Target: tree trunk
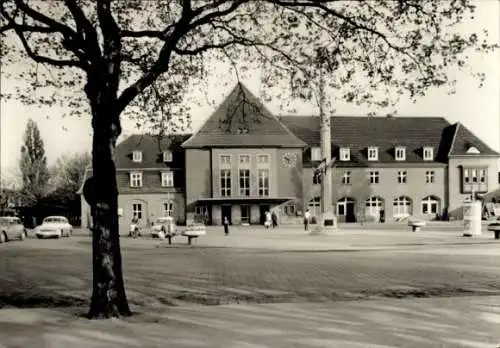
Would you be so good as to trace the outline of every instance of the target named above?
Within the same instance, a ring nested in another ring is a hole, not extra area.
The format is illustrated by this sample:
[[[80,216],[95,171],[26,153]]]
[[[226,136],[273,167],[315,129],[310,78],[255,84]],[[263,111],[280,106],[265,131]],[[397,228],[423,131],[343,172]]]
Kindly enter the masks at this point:
[[[120,247],[118,219],[118,195],[115,164],[114,160],[115,154],[116,139],[119,134],[119,118],[108,104],[98,100],[92,107],[93,119],[93,172],[94,192],[96,201],[92,206],[93,225],[92,230],[93,278],[93,290],[90,308],[88,315],[91,318],[105,318],[131,315],[125,292]]]

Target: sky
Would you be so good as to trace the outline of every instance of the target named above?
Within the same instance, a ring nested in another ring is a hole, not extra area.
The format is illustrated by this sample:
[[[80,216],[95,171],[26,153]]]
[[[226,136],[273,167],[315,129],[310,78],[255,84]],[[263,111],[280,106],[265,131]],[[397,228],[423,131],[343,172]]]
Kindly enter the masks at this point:
[[[457,80],[456,94],[450,96],[443,90],[433,90],[415,104],[409,101],[401,101],[397,106],[397,116],[443,116],[451,123],[460,122],[478,136],[487,144],[495,150],[500,151],[500,54],[498,50],[490,55],[471,54],[469,64],[472,70],[485,72],[487,78],[483,87],[479,89],[479,83],[467,72],[461,72],[454,76]],[[49,165],[54,163],[58,157],[64,154],[70,155],[74,153],[91,150],[91,125],[89,116],[77,118],[71,117],[62,117],[64,110],[56,107],[46,108],[24,105],[15,100],[2,100],[0,106],[0,143],[2,176],[17,171],[23,135],[28,119],[33,119],[38,125],[45,144],[45,149]],[[490,43],[500,43],[500,0],[478,0],[475,19],[462,26],[466,32],[480,31],[484,28],[488,30]],[[205,105],[193,105],[191,109],[192,127],[196,131],[215,109],[215,105],[206,103]],[[210,97],[217,104],[231,91],[232,86],[221,88],[216,76],[207,82]],[[361,106],[342,104],[336,108],[339,115],[364,116],[369,110]],[[257,95],[260,88],[259,73],[242,80],[248,88]],[[297,113],[303,115],[318,114],[317,107],[312,103],[298,105]],[[123,137],[139,132],[130,120],[122,119]],[[274,114],[279,115],[279,106],[271,103],[266,105]],[[2,88],[8,87],[9,82],[0,75]],[[226,66],[214,66],[217,71],[228,71]],[[236,83],[236,78],[227,73],[226,77]]]

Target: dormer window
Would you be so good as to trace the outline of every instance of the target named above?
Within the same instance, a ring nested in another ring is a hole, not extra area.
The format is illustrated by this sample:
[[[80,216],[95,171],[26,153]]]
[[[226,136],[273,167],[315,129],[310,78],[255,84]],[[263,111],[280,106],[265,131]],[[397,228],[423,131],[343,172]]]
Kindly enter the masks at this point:
[[[404,147],[399,146],[395,148],[395,157],[396,161],[405,161],[406,159],[406,148]]]
[[[369,147],[368,150],[368,160],[373,161],[377,161],[378,159],[378,148],[376,147]]]
[[[163,162],[172,162],[172,152],[168,150],[167,151],[163,151]]]
[[[340,148],[340,160],[343,161],[349,161],[350,159],[350,148],[344,147],[342,148]]]
[[[139,163],[142,162],[142,152],[140,151],[133,151],[132,156],[133,162]]]
[[[433,147],[424,147],[423,152],[423,159],[426,161],[430,161],[434,160],[434,158]]]
[[[311,150],[311,160],[314,161],[320,161],[321,159],[321,152],[320,147],[312,147]]]
[[[469,154],[480,154],[480,151],[476,148],[478,147],[472,146],[471,146],[467,149],[466,153]]]

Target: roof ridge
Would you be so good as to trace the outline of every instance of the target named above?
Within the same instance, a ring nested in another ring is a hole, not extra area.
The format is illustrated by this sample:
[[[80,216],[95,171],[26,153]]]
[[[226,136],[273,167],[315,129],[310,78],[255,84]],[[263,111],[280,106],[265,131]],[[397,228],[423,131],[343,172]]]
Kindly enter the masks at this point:
[[[450,150],[448,152],[447,157],[449,158],[451,154],[453,151],[456,139],[458,133],[459,125],[460,127],[460,122],[457,121],[454,125],[455,125],[455,130],[454,135],[452,139],[452,141],[450,145]]]

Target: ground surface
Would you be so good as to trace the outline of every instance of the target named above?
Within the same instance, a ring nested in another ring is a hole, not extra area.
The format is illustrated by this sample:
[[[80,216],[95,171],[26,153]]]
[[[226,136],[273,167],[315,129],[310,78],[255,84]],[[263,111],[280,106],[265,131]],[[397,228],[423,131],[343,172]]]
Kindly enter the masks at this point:
[[[436,224],[414,234],[404,226],[383,229],[350,227],[325,236],[309,236],[299,228],[282,228],[272,231],[256,228],[234,228],[227,238],[219,228],[209,228],[208,234],[188,246],[184,237],[176,237],[173,246],[147,237],[135,239],[121,238],[127,293],[132,309],[137,315],[127,320],[97,324],[73,316],[86,310],[91,287],[90,239],[84,230],[69,239],[49,240],[32,239],[0,245],[0,315],[0,347],[28,347],[44,341],[47,347],[63,347],[80,342],[97,329],[94,347],[131,346],[163,346],[166,338],[172,347],[366,347],[388,346],[401,347],[439,346],[492,347],[500,341],[500,259],[500,244],[487,232],[475,238],[463,238],[456,225]],[[22,342],[23,329],[33,333]]]

